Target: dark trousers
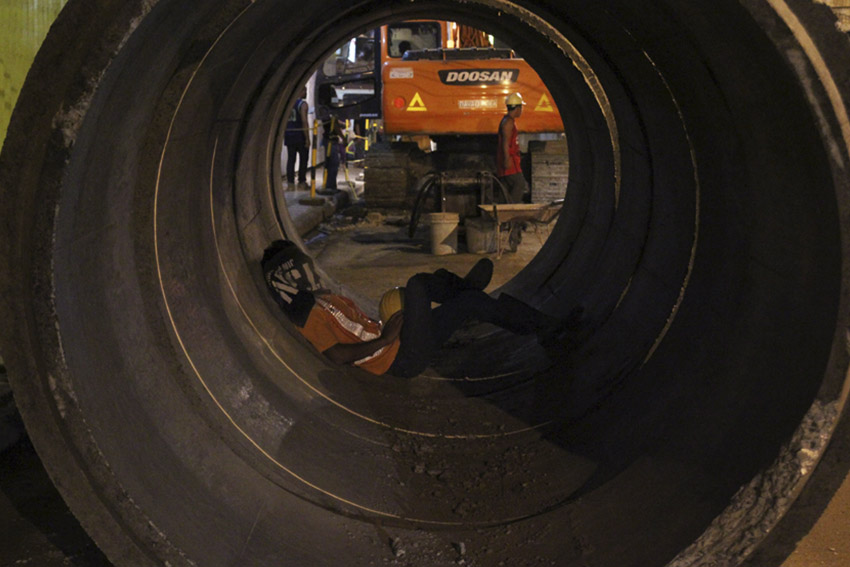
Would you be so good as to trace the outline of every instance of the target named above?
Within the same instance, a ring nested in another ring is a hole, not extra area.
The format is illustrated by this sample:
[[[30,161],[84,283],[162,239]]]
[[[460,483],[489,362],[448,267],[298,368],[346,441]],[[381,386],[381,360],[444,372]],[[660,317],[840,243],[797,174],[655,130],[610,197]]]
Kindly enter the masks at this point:
[[[295,177],[295,171],[296,157],[299,161],[298,181],[301,183],[306,183],[306,178],[308,166],[308,147],[304,144],[298,145],[286,145],[287,153],[286,178],[289,183],[294,183]]]
[[[509,203],[522,203],[524,195],[528,190],[528,185],[522,173],[521,172],[499,178],[499,180],[508,192]],[[510,221],[510,230],[508,246],[511,251],[515,252],[522,239],[522,233],[523,223],[519,221]]]
[[[325,189],[337,189],[337,178],[341,161],[340,152],[340,144],[335,142],[334,141],[328,149],[327,157],[325,165],[327,174],[325,186]]]
[[[522,203],[524,195],[528,190],[528,185],[523,174],[520,172],[511,175],[500,177],[498,178],[508,193],[510,199],[509,203]],[[501,197],[501,192],[499,194]]]
[[[433,273],[419,273],[410,278],[405,287],[403,323],[400,337],[401,343],[399,352],[388,373],[400,377],[413,377],[429,366],[436,351],[466,322],[472,320],[491,323],[517,334],[533,334],[548,322],[548,317],[524,303],[504,294],[496,299],[477,289],[470,289],[459,276],[443,270]],[[431,308],[432,302],[441,304],[435,308]]]

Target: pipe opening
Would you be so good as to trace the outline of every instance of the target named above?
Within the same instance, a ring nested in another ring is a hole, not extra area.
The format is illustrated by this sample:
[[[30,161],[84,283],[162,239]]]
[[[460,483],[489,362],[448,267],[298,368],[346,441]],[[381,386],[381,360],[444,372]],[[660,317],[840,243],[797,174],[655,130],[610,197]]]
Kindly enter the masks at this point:
[[[771,464],[819,406],[837,420],[847,365],[843,344],[846,313],[844,201],[839,190],[846,153],[825,80],[837,50],[819,64],[774,2],[715,2],[710,9],[673,1],[648,5],[520,6],[506,1],[333,4],[213,1],[190,10],[178,1],[103,9],[81,38],[92,50],[74,55],[80,77],[50,76],[50,61],[72,37],[86,8],[73,0],[52,32],[13,121],[0,172],[17,216],[8,218],[3,281],[20,301],[2,305],[14,331],[4,331],[2,348],[27,425],[52,475],[99,544],[117,561],[213,564],[366,564],[400,551],[415,564],[483,564],[688,565],[688,548],[730,504],[738,491]],[[407,380],[339,368],[310,348],[269,297],[258,263],[267,244],[282,236],[301,239],[283,204],[280,174],[281,127],[300,87],[335,45],[380,23],[428,17],[470,23],[506,40],[540,73],[562,115],[571,168],[563,212],[545,245],[501,290],[559,317],[582,304],[592,331],[580,347],[553,357],[511,334],[480,334],[427,375]],[[742,561],[754,548],[731,543],[723,551]],[[825,19],[806,13],[802,29],[826,29]],[[798,472],[790,475],[777,502],[801,486]]]

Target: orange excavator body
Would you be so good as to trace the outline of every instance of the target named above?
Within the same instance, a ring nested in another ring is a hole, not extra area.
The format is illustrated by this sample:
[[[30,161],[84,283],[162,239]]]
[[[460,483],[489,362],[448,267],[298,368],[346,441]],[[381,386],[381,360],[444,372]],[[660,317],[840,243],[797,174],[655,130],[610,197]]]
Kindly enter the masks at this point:
[[[385,134],[422,135],[466,135],[495,134],[506,110],[505,99],[509,93],[520,92],[526,103],[520,125],[525,134],[563,132],[561,116],[542,80],[525,60],[515,56],[512,50],[487,47],[452,48],[450,42],[450,22],[415,22],[422,25],[429,24],[431,32],[436,31],[435,23],[440,25],[440,47],[423,49],[414,48],[404,57],[397,45],[406,41],[393,38],[393,26],[382,26],[381,31],[381,58],[383,125]]]

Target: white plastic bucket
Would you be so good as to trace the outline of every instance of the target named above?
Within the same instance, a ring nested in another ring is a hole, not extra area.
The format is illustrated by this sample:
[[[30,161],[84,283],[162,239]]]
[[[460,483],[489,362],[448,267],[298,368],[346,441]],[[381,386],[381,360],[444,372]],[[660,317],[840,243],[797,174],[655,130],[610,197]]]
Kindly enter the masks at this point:
[[[431,252],[435,255],[444,255],[457,253],[457,248],[459,215],[456,213],[430,213],[428,216],[430,226],[431,246]]]
[[[464,224],[466,231],[466,238],[467,248],[470,253],[481,254],[485,254],[497,252],[498,248],[498,241],[495,221],[483,218],[469,217],[464,220]]]

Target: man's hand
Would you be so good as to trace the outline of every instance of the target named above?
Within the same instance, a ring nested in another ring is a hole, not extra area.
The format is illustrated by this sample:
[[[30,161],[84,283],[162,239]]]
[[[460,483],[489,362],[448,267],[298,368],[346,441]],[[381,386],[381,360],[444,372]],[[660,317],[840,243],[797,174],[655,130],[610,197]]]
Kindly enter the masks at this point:
[[[403,323],[403,311],[399,311],[394,313],[383,326],[382,331],[381,338],[386,339],[388,344],[396,339],[400,334]]]
[[[373,354],[382,348],[390,344],[399,336],[403,323],[403,317],[401,312],[396,312],[383,326],[381,336],[370,341],[355,343],[338,343],[322,352],[326,356],[332,361],[338,364],[350,364],[369,356]]]

